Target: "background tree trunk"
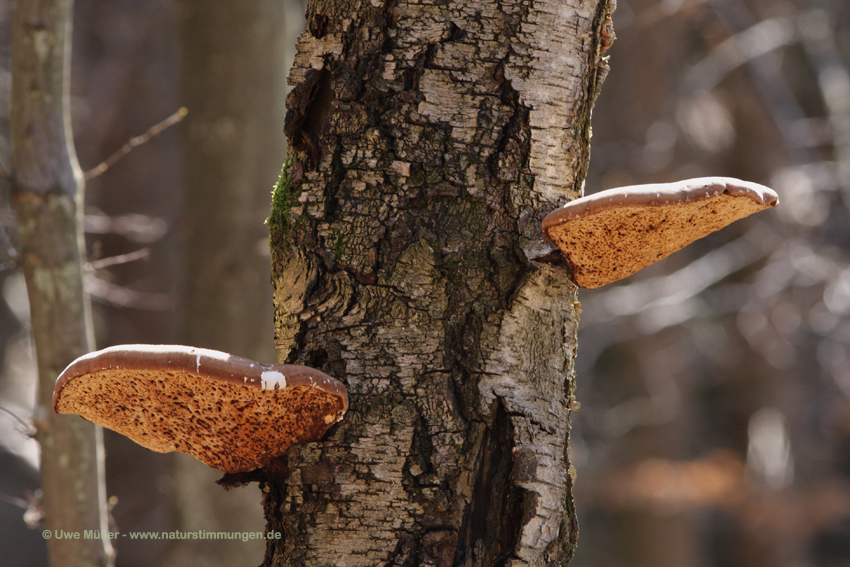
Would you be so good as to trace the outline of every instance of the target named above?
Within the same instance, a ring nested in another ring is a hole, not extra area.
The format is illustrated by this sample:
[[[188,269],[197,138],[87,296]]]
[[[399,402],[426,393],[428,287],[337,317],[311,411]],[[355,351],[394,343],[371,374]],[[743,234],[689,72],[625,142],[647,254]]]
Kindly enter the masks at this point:
[[[83,289],[81,257],[85,256],[81,229],[83,192],[82,175],[77,163],[70,130],[68,99],[72,0],[38,1],[20,0],[16,3],[13,36],[11,128],[12,132],[12,198],[17,217],[21,264],[27,280],[39,374],[38,397],[35,416],[41,452],[41,471],[45,525],[53,536],[62,531],[80,533],[80,539],[51,538],[48,547],[52,565],[82,566],[111,565],[114,552],[106,535],[108,524],[101,429],[75,416],[54,415],[51,401],[55,379],[68,363],[91,350],[94,341],[90,307]],[[87,529],[101,533],[101,538],[82,538]]]
[[[273,356],[271,291],[268,272],[267,232],[262,223],[268,214],[269,195],[285,151],[283,127],[285,85],[284,38],[274,26],[285,18],[281,1],[259,0],[224,4],[214,9],[199,0],[182,0],[178,6],[182,78],[182,101],[191,114],[186,123],[184,210],[185,266],[183,292],[186,304],[182,333],[189,344],[220,349],[257,360],[268,360]]]
[[[577,537],[568,446],[578,316],[575,288],[540,232],[541,216],[580,194],[588,162],[590,111],[605,69],[602,55],[611,41],[608,2],[464,2],[439,4],[311,1],[292,73],[286,127],[291,157],[276,189],[271,220],[278,360],[317,366],[346,382],[352,404],[348,415],[321,443],[293,447],[288,454],[288,474],[265,483],[269,528],[285,535],[267,548],[266,565],[538,565],[569,562]]]
[[[269,194],[286,148],[283,131],[285,80],[284,43],[288,36],[277,28],[284,19],[284,6],[279,0],[255,0],[215,4],[194,0],[178,2],[178,25],[181,61],[182,102],[189,110],[186,129],[183,229],[182,344],[216,349],[262,361],[274,360],[272,293],[269,281],[268,234],[262,222],[268,214]],[[173,471],[178,529],[185,531],[200,530],[230,532],[263,531],[263,523],[257,488],[224,492],[213,485],[222,474],[187,455],[176,454]],[[264,548],[259,542],[235,540],[184,540],[171,547],[170,565],[230,566],[260,564]]]

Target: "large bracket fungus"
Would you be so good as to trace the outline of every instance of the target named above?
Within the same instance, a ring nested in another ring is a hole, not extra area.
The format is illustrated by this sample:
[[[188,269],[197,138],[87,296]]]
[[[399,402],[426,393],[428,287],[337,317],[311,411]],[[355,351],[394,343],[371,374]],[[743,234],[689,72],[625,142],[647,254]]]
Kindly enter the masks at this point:
[[[173,345],[125,345],[105,349],[82,356],[70,364],[57,379],[53,399],[54,412],[77,414],[90,421],[121,433],[148,449],[158,452],[180,451],[191,455],[210,466],[231,474],[262,468],[284,453],[291,444],[319,440],[332,425],[341,420],[348,407],[347,393],[342,383],[317,370],[299,365],[270,365],[212,350]]]
[[[638,185],[607,190],[572,201],[545,217],[542,228],[544,236],[566,255],[573,282],[580,287],[594,289],[626,277],[703,237],[755,212],[778,205],[778,197],[774,191],[765,186],[732,178],[709,177],[686,180],[674,183]]]

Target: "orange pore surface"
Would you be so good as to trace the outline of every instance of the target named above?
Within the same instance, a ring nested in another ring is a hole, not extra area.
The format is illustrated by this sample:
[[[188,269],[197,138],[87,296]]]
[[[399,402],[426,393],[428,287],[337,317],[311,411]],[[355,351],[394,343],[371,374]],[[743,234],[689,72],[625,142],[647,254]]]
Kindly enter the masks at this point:
[[[261,467],[272,459],[283,454],[292,443],[317,440],[341,417],[344,407],[341,399],[309,384],[268,390],[219,381],[180,371],[166,373],[135,370],[108,369],[76,377],[66,383],[56,404],[57,413],[75,413],[90,421],[113,430],[156,452],[180,451],[191,455],[208,465],[228,473],[249,471]]]
[[[548,236],[565,255],[572,271],[572,280],[581,287],[593,289],[626,277],[663,258],[696,240],[724,227],[737,220],[766,207],[750,199],[722,194],[712,199],[662,205],[636,205],[601,211],[590,215],[579,217],[548,227]]]

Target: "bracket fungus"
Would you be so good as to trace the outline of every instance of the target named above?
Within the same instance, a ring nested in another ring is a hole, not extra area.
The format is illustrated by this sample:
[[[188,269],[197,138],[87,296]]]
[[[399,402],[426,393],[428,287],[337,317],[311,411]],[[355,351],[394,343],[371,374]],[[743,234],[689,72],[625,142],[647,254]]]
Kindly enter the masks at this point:
[[[543,218],[543,235],[566,255],[573,282],[580,287],[594,289],[626,277],[703,237],[755,212],[778,205],[778,197],[774,191],[765,186],[732,178],[706,177],[672,183],[639,185],[612,189],[574,200]]]
[[[53,397],[54,412],[66,414],[72,413],[122,434],[149,449],[158,452],[178,451],[190,454],[206,464],[230,474],[245,472],[263,467],[285,452],[291,444],[319,440],[332,425],[341,420],[348,407],[347,391],[341,382],[317,370],[299,365],[270,365],[212,350],[173,345],[122,345],[87,354],[72,362],[57,379]]]

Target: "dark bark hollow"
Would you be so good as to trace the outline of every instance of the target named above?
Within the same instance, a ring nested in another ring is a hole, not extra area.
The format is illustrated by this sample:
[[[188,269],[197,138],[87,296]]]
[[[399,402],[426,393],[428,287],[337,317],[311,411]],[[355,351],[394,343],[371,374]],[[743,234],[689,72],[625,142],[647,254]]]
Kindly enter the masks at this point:
[[[294,88],[287,101],[286,132],[292,149],[274,196],[270,223],[274,273],[276,341],[279,360],[318,367],[346,383],[351,403],[347,417],[320,442],[290,448],[287,472],[263,483],[268,527],[284,535],[268,544],[265,565],[522,565],[567,564],[577,538],[568,447],[577,323],[575,287],[541,235],[542,215],[579,194],[588,162],[590,110],[605,68],[602,53],[610,42],[608,2],[462,2],[427,5],[410,2],[359,2],[311,1],[290,80]]]

